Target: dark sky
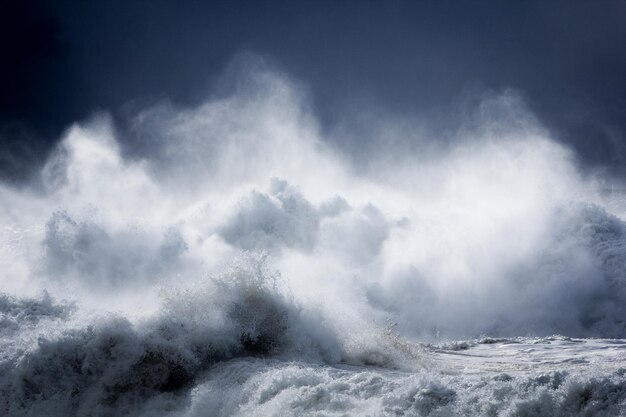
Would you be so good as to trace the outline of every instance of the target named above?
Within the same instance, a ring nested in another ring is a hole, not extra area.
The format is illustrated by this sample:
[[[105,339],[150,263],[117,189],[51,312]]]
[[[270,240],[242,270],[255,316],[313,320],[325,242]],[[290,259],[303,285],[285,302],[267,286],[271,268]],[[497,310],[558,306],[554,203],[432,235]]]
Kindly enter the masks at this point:
[[[586,167],[605,166],[620,174],[626,164],[626,1],[461,1],[164,1],[95,0],[49,1],[5,0],[0,2],[0,176],[17,181],[27,177],[30,170],[42,160],[64,127],[100,108],[116,112],[130,101],[167,98],[181,104],[194,104],[205,98],[231,58],[240,51],[251,51],[268,57],[290,75],[310,88],[316,110],[325,128],[331,128],[366,104],[399,115],[418,114],[436,118],[449,111],[467,92],[513,88],[522,93],[537,116],[559,139],[574,146]]]

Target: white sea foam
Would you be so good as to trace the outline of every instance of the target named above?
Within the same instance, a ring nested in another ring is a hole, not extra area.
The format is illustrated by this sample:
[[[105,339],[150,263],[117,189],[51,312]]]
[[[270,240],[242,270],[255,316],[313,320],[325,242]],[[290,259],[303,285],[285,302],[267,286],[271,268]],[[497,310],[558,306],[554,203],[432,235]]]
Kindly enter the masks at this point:
[[[400,145],[410,127],[380,128],[395,146],[357,161],[343,154],[320,129],[302,91],[284,76],[266,69],[256,69],[229,95],[212,98],[192,109],[163,104],[140,111],[119,132],[110,118],[101,114],[69,128],[42,170],[40,183],[22,189],[0,184],[0,237],[2,358],[0,384],[4,409],[11,415],[117,415],[163,413],[202,415],[209,407],[217,415],[272,415],[288,409],[296,414],[449,415],[567,415],[575,405],[581,413],[613,415],[623,401],[623,357],[588,381],[582,374],[566,378],[553,389],[525,388],[536,375],[515,376],[515,381],[455,378],[426,367],[436,357],[421,343],[475,337],[533,337],[561,334],[572,337],[626,338],[626,230],[618,200],[600,192],[597,182],[580,174],[571,151],[554,141],[511,92],[487,98],[469,122],[440,146],[411,149]],[[459,350],[477,348],[467,342],[455,343]]]

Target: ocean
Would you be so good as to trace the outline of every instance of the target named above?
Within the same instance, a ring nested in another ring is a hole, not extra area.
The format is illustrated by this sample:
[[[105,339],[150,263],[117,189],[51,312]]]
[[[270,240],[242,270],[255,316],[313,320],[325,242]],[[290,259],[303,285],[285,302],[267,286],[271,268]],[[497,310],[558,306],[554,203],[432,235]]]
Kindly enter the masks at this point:
[[[389,145],[356,161],[331,144],[296,87],[276,74],[260,74],[248,89],[186,109],[167,102],[139,111],[122,130],[106,113],[69,127],[53,153],[28,185],[0,183],[0,415],[14,416],[626,416],[626,209],[621,185],[604,176],[580,171],[572,151],[557,141],[510,95],[490,99],[477,121],[453,134],[438,147],[406,148],[400,138],[416,134],[400,126],[380,125]]]

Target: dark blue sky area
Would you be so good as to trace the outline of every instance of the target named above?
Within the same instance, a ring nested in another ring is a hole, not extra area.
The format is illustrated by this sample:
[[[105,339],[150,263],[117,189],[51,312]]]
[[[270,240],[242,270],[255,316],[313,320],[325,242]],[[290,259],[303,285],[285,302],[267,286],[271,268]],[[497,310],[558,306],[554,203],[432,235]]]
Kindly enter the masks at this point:
[[[622,1],[276,1],[40,1],[6,0],[0,3],[0,86],[0,175],[18,181],[43,159],[65,125],[87,116],[95,109],[118,111],[130,101],[167,98],[182,104],[194,104],[205,98],[231,58],[240,51],[251,51],[269,58],[290,75],[310,88],[317,113],[325,127],[331,128],[366,104],[399,115],[421,114],[437,119],[469,92],[515,88],[526,98],[532,110],[561,140],[574,146],[586,166],[605,166],[620,172],[626,161],[626,2]]]

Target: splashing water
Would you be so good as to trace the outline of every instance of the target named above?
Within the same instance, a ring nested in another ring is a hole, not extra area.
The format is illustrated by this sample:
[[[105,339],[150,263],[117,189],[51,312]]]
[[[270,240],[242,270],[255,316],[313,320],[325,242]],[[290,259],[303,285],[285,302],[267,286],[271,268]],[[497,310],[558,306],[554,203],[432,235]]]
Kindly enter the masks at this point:
[[[214,98],[193,109],[163,104],[137,112],[122,131],[105,114],[69,128],[32,186],[20,189],[0,184],[0,265],[2,272],[0,304],[0,407],[6,415],[192,415],[623,415],[626,408],[626,325],[626,230],[620,196],[600,192],[597,181],[580,173],[571,151],[554,141],[512,93],[486,98],[473,119],[439,147],[407,151],[401,141],[414,132],[380,128],[393,146],[352,161],[320,129],[302,92],[283,75],[257,69],[230,96]]]

